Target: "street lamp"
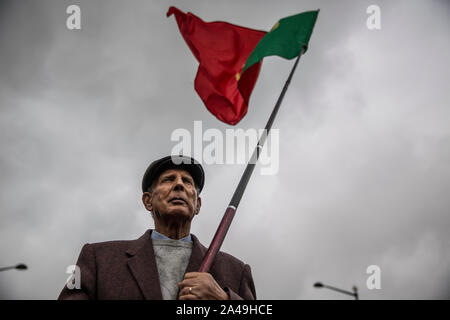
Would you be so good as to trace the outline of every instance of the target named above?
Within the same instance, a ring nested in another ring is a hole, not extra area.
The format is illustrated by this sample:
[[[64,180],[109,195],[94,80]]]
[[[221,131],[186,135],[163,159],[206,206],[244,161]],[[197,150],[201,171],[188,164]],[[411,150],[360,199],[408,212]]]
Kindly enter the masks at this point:
[[[353,292],[348,291],[344,290],[334,287],[326,285],[320,282],[316,282],[314,285],[315,288],[327,288],[341,293],[353,296],[356,299],[354,300],[358,300],[359,299],[358,294],[358,288],[355,286],[352,287]]]
[[[12,269],[23,270],[27,270],[27,266],[25,264],[21,263],[22,264],[18,264],[14,266],[4,267],[0,268],[0,272],[3,271],[9,270]]]

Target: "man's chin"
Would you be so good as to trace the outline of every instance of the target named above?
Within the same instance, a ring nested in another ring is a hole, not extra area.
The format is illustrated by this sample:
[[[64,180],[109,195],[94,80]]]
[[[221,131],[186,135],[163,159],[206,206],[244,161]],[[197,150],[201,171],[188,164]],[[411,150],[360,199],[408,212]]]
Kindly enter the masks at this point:
[[[187,219],[192,217],[193,215],[189,210],[187,207],[182,206],[170,208],[167,213],[169,215],[174,217],[178,217]]]

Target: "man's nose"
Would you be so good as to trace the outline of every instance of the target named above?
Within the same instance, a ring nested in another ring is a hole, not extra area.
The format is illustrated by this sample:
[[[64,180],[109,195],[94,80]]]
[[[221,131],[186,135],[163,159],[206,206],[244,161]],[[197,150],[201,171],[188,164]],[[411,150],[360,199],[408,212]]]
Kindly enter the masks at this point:
[[[178,176],[175,180],[175,185],[174,189],[177,190],[184,190],[185,187],[184,184],[183,180],[181,176]]]

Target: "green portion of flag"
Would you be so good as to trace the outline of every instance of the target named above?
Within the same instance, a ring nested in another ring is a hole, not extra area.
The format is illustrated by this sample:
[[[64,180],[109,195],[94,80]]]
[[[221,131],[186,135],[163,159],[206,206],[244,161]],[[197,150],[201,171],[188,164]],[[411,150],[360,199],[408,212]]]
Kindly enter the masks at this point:
[[[288,59],[292,59],[298,56],[302,48],[305,48],[305,53],[319,12],[319,10],[316,11],[309,11],[281,19],[274,26],[271,31],[264,36],[259,42],[248,58],[244,67],[242,73],[266,56],[276,55]]]

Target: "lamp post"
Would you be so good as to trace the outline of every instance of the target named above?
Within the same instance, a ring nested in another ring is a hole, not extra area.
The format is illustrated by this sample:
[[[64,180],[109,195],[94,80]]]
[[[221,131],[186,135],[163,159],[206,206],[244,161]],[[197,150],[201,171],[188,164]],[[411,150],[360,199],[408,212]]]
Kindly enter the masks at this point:
[[[3,271],[9,270],[12,269],[23,270],[27,270],[27,266],[25,264],[21,263],[22,264],[18,264],[14,266],[4,267],[0,268],[0,272]]]
[[[314,285],[315,288],[327,288],[341,293],[353,296],[356,299],[354,300],[358,300],[359,299],[358,292],[358,288],[355,286],[352,287],[353,292],[348,291],[344,290],[324,284],[320,282],[316,282]]]

